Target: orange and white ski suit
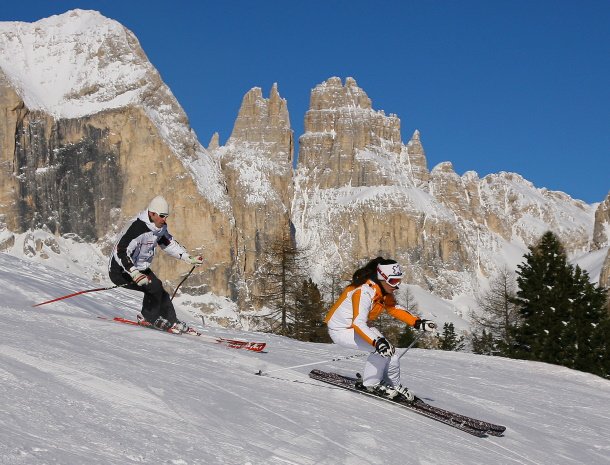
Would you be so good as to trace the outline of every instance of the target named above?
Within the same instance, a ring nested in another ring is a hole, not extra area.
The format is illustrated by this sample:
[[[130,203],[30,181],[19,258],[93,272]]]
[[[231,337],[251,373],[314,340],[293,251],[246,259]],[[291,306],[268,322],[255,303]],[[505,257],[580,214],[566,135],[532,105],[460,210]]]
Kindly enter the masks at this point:
[[[333,342],[343,347],[363,350],[372,352],[367,359],[363,375],[363,385],[368,386],[375,385],[382,381],[394,386],[400,384],[400,365],[397,354],[389,358],[375,352],[374,340],[383,336],[379,330],[372,326],[373,322],[384,310],[393,317],[413,327],[418,318],[396,303],[394,296],[390,294],[384,295],[379,285],[370,279],[367,282],[359,286],[348,286],[328,313],[324,321],[328,327],[329,334]]]

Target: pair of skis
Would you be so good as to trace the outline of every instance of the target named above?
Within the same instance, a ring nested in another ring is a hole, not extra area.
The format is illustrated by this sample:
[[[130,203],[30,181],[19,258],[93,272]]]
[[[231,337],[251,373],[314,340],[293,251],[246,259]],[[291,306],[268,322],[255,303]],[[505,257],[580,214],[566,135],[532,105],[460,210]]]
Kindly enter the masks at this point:
[[[262,352],[266,346],[266,342],[255,342],[238,339],[225,338],[221,337],[205,335],[191,328],[189,330],[183,333],[173,333],[176,334],[184,334],[198,337],[202,340],[208,342],[222,345],[229,348],[246,350],[254,352]],[[97,318],[113,321],[119,323],[147,328],[167,332],[166,330],[159,329],[153,326],[144,320],[138,321],[120,317],[109,318],[101,317]]]
[[[400,395],[400,399],[396,400],[385,398],[373,393],[358,388],[356,383],[360,379],[345,376],[335,373],[315,369],[310,372],[309,376],[314,379],[342,388],[388,402],[448,425],[478,437],[485,437],[489,435],[496,436],[502,436],[506,428],[505,426],[494,424],[433,406],[429,404],[416,396],[414,402],[409,402]]]

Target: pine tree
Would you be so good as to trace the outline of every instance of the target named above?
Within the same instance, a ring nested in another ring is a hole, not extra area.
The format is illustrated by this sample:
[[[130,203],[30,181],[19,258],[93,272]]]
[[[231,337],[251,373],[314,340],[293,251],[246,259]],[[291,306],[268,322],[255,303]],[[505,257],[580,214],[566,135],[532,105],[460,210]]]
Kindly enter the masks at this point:
[[[464,341],[464,336],[458,337],[455,331],[454,323],[445,323],[443,327],[443,331],[441,335],[437,335],[439,342],[439,349],[449,351],[459,351],[463,350],[465,346]]]
[[[518,266],[518,284],[517,301],[520,308],[521,322],[514,330],[515,344],[511,352],[515,357],[552,363],[558,363],[563,357],[563,346],[562,335],[569,317],[568,287],[570,282],[566,256],[562,245],[553,233],[547,231],[525,257],[526,262]]]
[[[578,370],[591,372],[602,376],[609,375],[610,372],[604,370],[602,358],[608,355],[604,334],[608,316],[605,310],[607,295],[604,289],[591,283],[587,272],[576,266],[573,276],[574,282],[570,299],[573,306],[573,324],[566,326],[566,336],[570,337],[567,343],[575,348],[574,358],[568,360],[570,366]]]
[[[317,285],[310,279],[308,279],[302,282],[301,290],[296,300],[296,312],[294,322],[292,326],[291,336],[302,341],[313,342],[331,342],[326,327],[322,322],[326,312],[326,309]]]
[[[492,334],[483,329],[480,334],[476,332],[472,334],[472,349],[473,353],[477,354],[486,355],[493,355],[498,352],[497,347],[497,341]]]
[[[562,245],[553,233],[547,231],[525,257],[526,263],[519,265],[517,302],[520,308],[521,322],[514,327],[515,344],[512,353],[515,357],[552,363],[605,376],[609,375],[607,364],[608,348],[608,316],[605,310],[607,295],[603,288],[591,284],[588,274],[577,266],[569,265]]]
[[[593,372],[607,379],[610,379],[610,318],[606,315],[599,324],[595,328],[592,335],[592,344],[595,348],[595,360],[594,365],[598,369]]]

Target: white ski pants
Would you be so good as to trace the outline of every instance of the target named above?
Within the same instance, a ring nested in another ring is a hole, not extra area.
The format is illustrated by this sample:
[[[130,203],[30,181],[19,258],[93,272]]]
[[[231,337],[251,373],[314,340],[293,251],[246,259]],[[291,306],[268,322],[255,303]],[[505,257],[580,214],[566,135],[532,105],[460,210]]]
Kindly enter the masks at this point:
[[[367,359],[365,365],[363,373],[363,382],[364,386],[371,386],[379,383],[382,381],[393,386],[400,385],[400,361],[397,354],[389,358],[382,356],[375,352],[372,352]],[[343,347],[370,352],[375,349],[352,329],[338,330],[329,329],[329,334],[334,343]],[[380,331],[373,327],[369,328],[379,337],[383,337]]]

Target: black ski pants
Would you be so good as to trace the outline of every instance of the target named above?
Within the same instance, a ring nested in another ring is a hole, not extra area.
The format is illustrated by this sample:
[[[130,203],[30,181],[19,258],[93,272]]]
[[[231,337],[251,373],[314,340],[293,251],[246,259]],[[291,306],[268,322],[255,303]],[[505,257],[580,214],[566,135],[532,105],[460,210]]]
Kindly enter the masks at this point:
[[[144,293],[141,313],[148,322],[154,323],[160,315],[171,323],[175,323],[177,320],[176,313],[169,295],[163,287],[162,283],[152,271],[149,269],[141,272],[150,278],[150,283],[144,286],[140,286],[133,282],[130,275],[125,272],[110,271],[109,275],[112,282],[117,285],[121,285],[128,284],[125,288],[142,292]]]

